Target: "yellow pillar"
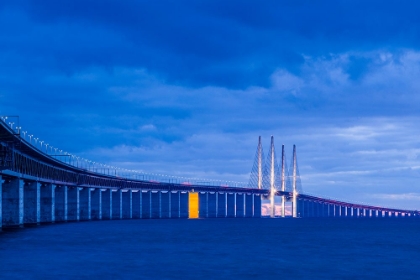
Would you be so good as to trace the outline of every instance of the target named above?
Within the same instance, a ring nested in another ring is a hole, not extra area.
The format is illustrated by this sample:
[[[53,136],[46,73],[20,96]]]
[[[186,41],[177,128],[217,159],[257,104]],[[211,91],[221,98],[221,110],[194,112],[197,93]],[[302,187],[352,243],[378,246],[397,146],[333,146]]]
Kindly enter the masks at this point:
[[[198,192],[190,192],[189,195],[189,217],[190,219],[194,219],[199,218],[199,197]]]

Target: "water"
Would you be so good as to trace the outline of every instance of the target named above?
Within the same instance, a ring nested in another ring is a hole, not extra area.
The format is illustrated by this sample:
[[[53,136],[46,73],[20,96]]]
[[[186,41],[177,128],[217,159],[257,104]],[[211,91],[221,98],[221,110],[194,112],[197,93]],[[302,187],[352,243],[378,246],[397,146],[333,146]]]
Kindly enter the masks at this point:
[[[128,279],[132,278],[149,279],[225,279],[278,278],[313,279],[325,278],[354,279],[420,279],[420,220],[416,219],[264,219],[146,220],[129,220],[67,223],[4,231],[0,235],[0,279],[7,279],[88,279]]]

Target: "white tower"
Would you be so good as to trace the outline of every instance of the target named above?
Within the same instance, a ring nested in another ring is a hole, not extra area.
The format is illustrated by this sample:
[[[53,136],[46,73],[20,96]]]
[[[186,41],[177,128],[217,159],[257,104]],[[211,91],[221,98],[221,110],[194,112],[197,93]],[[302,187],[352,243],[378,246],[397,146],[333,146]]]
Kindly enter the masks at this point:
[[[297,166],[296,151],[296,147],[297,146],[293,145],[293,176],[292,180],[293,184],[293,199],[292,206],[293,208],[292,213],[293,211],[292,215],[295,219],[297,216],[297,191],[296,186]]]

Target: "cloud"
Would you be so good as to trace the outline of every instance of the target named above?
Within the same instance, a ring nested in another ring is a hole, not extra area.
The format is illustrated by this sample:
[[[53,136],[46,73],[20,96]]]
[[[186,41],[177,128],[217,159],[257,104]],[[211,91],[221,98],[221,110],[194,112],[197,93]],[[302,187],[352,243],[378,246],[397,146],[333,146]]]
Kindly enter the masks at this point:
[[[157,3],[147,2],[45,1],[41,3],[21,0],[0,4],[0,107],[2,114],[19,115],[22,127],[53,145],[96,161],[145,171],[246,182],[252,166],[258,135],[263,136],[266,152],[269,136],[274,135],[278,151],[280,144],[285,144],[289,161],[293,144],[297,145],[300,170],[304,191],[347,199],[374,199],[366,194],[390,192],[415,193],[419,176],[419,89],[420,59],[417,2],[398,6],[391,3],[365,2],[305,3],[269,1],[256,6],[252,1],[192,3],[188,1]]]

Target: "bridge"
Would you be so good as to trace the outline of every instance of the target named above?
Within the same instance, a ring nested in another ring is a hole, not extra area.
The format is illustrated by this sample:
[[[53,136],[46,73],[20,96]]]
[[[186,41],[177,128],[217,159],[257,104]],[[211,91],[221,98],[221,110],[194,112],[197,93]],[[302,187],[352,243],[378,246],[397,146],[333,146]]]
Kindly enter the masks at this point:
[[[35,224],[74,221],[116,219],[185,218],[258,218],[262,216],[261,209],[263,200],[269,200],[271,205],[271,217],[275,216],[274,212],[276,197],[281,198],[282,217],[419,217],[420,213],[416,211],[386,208],[338,201],[304,194],[299,187],[300,178],[297,167],[296,148],[294,145],[291,172],[287,171],[283,145],[282,152],[281,169],[276,163],[273,136],[269,155],[265,164],[260,137],[255,160],[248,186],[231,186],[194,182],[158,181],[142,176],[123,176],[106,168],[93,168],[92,162],[84,164],[75,156],[63,152],[25,133],[15,122],[9,122],[3,115],[0,119],[0,227],[21,227],[27,224]],[[292,209],[291,216],[286,213],[286,203],[291,203]]]

